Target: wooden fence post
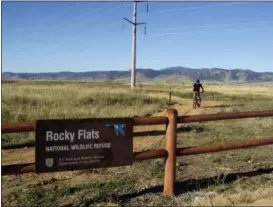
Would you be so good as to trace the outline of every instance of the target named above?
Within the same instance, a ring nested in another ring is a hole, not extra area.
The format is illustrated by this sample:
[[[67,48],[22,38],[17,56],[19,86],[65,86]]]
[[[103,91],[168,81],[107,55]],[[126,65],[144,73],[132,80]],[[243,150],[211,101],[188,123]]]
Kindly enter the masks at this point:
[[[165,162],[165,166],[164,185],[164,195],[167,196],[174,196],[176,177],[176,139],[177,135],[176,131],[177,127],[177,114],[178,114],[176,109],[168,109],[165,111],[165,115],[168,119],[168,123],[166,127],[165,150],[166,149],[168,153],[168,155]]]

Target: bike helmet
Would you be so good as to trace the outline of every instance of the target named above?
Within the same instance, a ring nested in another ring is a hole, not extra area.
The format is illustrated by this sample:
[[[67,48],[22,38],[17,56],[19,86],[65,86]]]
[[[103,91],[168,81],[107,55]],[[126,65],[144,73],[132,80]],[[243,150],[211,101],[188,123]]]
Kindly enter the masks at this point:
[[[196,83],[200,83],[200,80],[198,79],[197,78]]]

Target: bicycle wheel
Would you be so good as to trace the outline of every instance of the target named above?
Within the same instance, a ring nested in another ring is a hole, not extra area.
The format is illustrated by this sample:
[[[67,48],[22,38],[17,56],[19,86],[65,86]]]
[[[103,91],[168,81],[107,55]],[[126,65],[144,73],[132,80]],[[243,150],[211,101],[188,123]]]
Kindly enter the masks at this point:
[[[193,107],[195,110],[196,106],[196,98],[194,98],[193,103]]]
[[[200,99],[198,97],[197,102],[197,106],[200,107],[201,105]]]

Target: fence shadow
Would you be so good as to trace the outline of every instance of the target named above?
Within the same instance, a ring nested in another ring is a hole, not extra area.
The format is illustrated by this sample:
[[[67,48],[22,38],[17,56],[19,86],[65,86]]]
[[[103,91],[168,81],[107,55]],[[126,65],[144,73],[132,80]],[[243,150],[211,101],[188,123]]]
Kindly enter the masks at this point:
[[[19,144],[5,145],[3,147],[3,144],[1,148],[4,149],[16,149],[28,147],[35,147],[35,141],[28,141],[30,142]]]
[[[268,168],[264,169],[260,169],[253,171],[244,172],[236,173],[231,173],[226,175],[222,174],[220,176],[216,176],[207,178],[199,179],[190,179],[182,181],[176,183],[176,196],[180,195],[184,193],[190,192],[203,189],[208,187],[210,185],[215,185],[219,184],[219,180],[223,180],[224,185],[225,184],[229,184],[234,182],[240,178],[241,177],[249,177],[247,178],[254,177],[260,175],[272,173],[273,172],[273,168]],[[110,198],[115,202],[124,202],[127,200],[140,196],[150,193],[162,193],[163,191],[163,185],[161,185],[157,186],[151,187],[141,191],[134,193],[127,194],[121,195],[120,196],[115,194],[109,195]],[[90,200],[86,202],[90,205],[94,204],[98,201],[96,200]],[[103,197],[98,200],[103,201]],[[109,201],[109,198],[104,201]]]

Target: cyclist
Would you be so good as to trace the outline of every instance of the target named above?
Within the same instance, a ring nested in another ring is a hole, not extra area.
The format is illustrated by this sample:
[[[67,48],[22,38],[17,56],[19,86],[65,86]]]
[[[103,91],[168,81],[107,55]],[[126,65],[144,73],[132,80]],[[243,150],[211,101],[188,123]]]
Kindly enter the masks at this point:
[[[204,93],[204,90],[202,84],[201,84],[199,79],[197,79],[195,83],[193,85],[193,90],[194,100],[196,95],[199,99],[200,101],[200,105],[201,103],[200,89],[201,87],[202,91],[201,93]]]

